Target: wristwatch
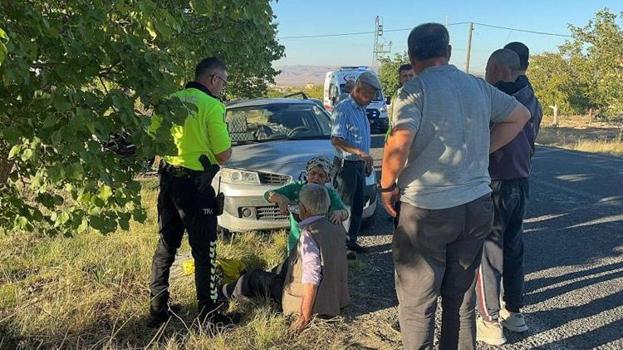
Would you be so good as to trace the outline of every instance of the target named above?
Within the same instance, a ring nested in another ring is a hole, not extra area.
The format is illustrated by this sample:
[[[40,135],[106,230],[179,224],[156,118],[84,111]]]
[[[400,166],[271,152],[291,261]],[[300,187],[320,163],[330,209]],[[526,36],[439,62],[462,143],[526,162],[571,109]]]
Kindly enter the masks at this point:
[[[379,182],[379,188],[380,192],[386,193],[389,192],[393,192],[396,188],[397,186],[395,182],[392,185],[386,188],[383,188]]]

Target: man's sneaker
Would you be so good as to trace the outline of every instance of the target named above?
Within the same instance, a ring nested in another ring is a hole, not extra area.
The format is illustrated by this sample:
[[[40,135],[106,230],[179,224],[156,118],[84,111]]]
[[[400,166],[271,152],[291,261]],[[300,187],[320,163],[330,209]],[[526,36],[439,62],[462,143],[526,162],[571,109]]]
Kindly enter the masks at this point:
[[[477,341],[480,341],[490,345],[501,345],[506,343],[506,339],[504,336],[502,327],[498,321],[494,321],[490,322],[485,320],[481,318],[478,318],[477,323]]]
[[[509,311],[504,308],[500,309],[500,322],[503,327],[513,332],[521,333],[528,331],[528,327],[526,323],[524,315],[520,312],[513,312]]]
[[[364,253],[362,254],[368,253],[368,249],[359,245],[358,243],[349,241],[346,243],[348,249],[357,253]]]

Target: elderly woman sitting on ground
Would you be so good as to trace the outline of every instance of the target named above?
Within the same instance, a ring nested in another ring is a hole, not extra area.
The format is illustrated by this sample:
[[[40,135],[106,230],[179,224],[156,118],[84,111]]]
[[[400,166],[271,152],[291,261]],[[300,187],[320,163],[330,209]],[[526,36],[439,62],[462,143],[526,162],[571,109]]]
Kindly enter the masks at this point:
[[[342,225],[333,225],[327,218],[330,202],[326,187],[316,184],[307,184],[301,190],[299,196],[301,237],[296,248],[292,250],[285,262],[271,271],[254,270],[242,276],[235,282],[225,285],[221,289],[222,296],[228,298],[235,297],[240,299],[258,296],[267,296],[281,304],[284,314],[289,315],[299,315],[290,327],[291,331],[300,332],[305,328],[315,315],[332,317],[339,315],[341,309],[349,303],[348,276],[344,238],[346,233]]]

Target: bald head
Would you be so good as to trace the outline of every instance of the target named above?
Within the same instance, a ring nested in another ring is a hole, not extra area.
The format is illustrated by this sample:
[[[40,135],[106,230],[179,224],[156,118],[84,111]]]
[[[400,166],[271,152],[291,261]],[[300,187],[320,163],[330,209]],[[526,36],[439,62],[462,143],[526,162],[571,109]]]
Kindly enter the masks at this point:
[[[514,81],[518,72],[519,72],[521,68],[519,55],[510,49],[500,49],[493,52],[490,57],[486,66],[485,79],[491,84],[495,84],[501,81]]]

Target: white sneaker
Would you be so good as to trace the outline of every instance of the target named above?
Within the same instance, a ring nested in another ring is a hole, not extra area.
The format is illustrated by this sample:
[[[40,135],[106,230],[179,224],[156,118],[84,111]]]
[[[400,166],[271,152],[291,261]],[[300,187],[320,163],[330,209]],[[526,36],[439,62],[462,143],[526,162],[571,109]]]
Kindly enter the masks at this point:
[[[485,320],[481,318],[478,318],[477,323],[477,341],[480,341],[490,345],[502,345],[506,343],[506,339],[503,333],[503,329],[498,321],[494,321],[490,322]]]
[[[520,311],[519,313],[511,312],[502,307],[499,313],[500,318],[500,322],[503,327],[513,332],[521,333],[528,331],[528,327],[526,323],[524,315]]]

